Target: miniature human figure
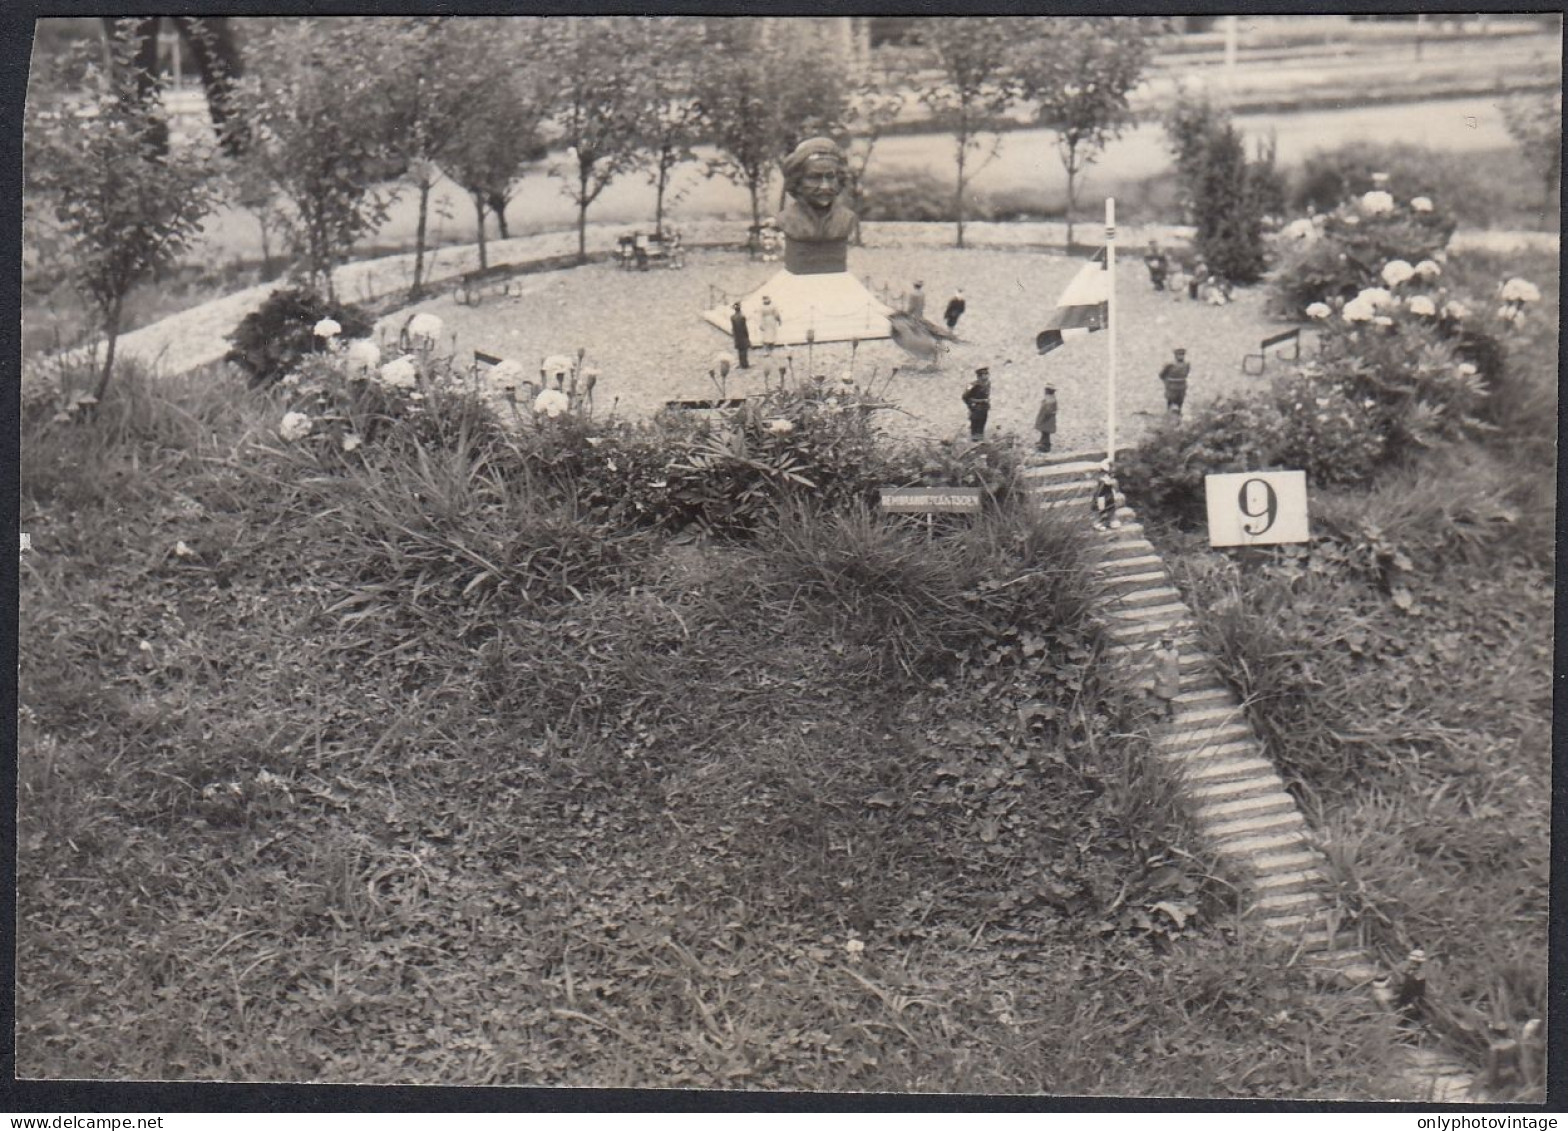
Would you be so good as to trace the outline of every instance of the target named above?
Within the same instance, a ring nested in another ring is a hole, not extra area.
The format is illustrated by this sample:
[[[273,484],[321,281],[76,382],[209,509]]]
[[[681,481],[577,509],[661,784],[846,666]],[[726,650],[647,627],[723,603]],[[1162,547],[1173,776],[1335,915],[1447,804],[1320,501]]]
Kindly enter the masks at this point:
[[[1176,712],[1175,698],[1179,694],[1180,676],[1180,654],[1168,636],[1161,636],[1152,657],[1151,690],[1154,697],[1161,702],[1166,721],[1174,721]]]
[[[1034,425],[1040,436],[1038,451],[1046,454],[1051,451],[1051,438],[1057,427],[1057,400],[1054,386],[1046,385]]]
[[[1165,291],[1166,279],[1169,268],[1169,261],[1155,240],[1151,240],[1144,256],[1144,262],[1149,272],[1151,282],[1155,291]]]
[[[966,309],[966,303],[962,289],[958,289],[947,304],[944,313],[944,321],[950,331],[956,331],[956,325]]]
[[[738,367],[742,369],[749,369],[748,354],[750,346],[749,330],[747,321],[741,309],[741,303],[737,302],[732,305],[731,325],[732,339],[738,359]]]
[[[961,397],[968,411],[971,439],[975,443],[983,441],[990,405],[990,382],[989,367],[982,366],[976,369],[974,381]]]
[[[1200,257],[1195,262],[1188,278],[1188,296],[1190,300],[1197,301],[1200,297],[1199,293],[1200,287],[1208,275],[1207,266]]]
[[[1164,387],[1168,413],[1180,419],[1186,394],[1190,367],[1185,359],[1185,349],[1177,348],[1174,352],[1174,360],[1163,367],[1158,376]]]
[[[1097,529],[1112,529],[1119,528],[1121,524],[1115,513],[1124,500],[1114,473],[1113,464],[1108,460],[1101,463],[1095,491],[1091,501],[1091,507],[1094,518],[1093,526]]]
[[[770,297],[765,295],[762,299],[762,305],[759,314],[759,331],[762,344],[770,353],[777,344],[782,317],[780,310],[773,304]]]
[[[916,281],[913,285],[913,290],[906,305],[906,312],[917,318],[923,318],[926,302],[926,295],[923,289],[923,281]]]
[[[788,199],[777,219],[785,238],[785,268],[796,275],[846,271],[848,240],[856,225],[856,215],[845,200],[849,178],[848,163],[841,148],[829,138],[815,137],[801,142],[782,164]]]
[[[1179,259],[1172,259],[1171,270],[1167,280],[1167,288],[1174,301],[1183,301],[1187,296],[1188,277],[1182,264]]]

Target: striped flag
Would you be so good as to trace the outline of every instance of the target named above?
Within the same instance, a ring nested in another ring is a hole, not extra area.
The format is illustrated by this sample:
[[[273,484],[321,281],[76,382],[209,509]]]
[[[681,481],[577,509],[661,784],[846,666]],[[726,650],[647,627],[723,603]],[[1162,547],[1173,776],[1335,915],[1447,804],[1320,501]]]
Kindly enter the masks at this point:
[[[1047,327],[1036,336],[1037,351],[1043,355],[1074,339],[1105,328],[1108,317],[1109,287],[1106,250],[1103,246],[1091,260],[1084,264],[1069,283],[1047,321]]]

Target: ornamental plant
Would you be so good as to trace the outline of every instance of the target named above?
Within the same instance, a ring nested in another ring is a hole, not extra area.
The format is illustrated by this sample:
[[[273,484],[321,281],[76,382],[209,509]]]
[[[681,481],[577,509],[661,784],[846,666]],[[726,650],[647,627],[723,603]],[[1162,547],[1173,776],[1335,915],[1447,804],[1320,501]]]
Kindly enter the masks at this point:
[[[1377,188],[1345,201],[1332,211],[1299,218],[1284,226],[1273,243],[1277,261],[1270,278],[1270,308],[1282,317],[1302,317],[1313,304],[1351,301],[1365,288],[1396,286],[1411,280],[1421,270],[1439,272],[1455,221],[1429,198],[1421,195],[1404,201],[1387,189]],[[1399,280],[1391,282],[1389,271]]]
[[[303,359],[312,354],[325,352],[333,340],[366,339],[373,329],[369,318],[355,307],[335,302],[308,288],[286,288],[273,291],[259,308],[246,316],[228,337],[232,347],[225,358],[243,371],[251,387],[270,386],[298,367]],[[325,320],[337,326],[335,335],[318,334],[317,328]]]

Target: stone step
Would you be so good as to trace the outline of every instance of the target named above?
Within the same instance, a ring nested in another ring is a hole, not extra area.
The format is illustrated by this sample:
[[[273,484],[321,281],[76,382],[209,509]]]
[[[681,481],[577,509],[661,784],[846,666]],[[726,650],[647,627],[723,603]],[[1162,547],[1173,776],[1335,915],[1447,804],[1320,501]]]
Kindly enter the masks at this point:
[[[1189,777],[1210,765],[1240,759],[1259,759],[1272,768],[1261,745],[1253,734],[1248,733],[1235,737],[1227,737],[1208,745],[1199,744],[1168,750],[1155,746],[1160,756]]]
[[[1047,480],[1062,477],[1079,477],[1094,478],[1098,476],[1100,469],[1099,460],[1065,457],[1059,461],[1047,461],[1041,464],[1024,468],[1021,473],[1024,478],[1031,480]]]
[[[1274,915],[1261,918],[1259,924],[1274,933],[1282,935],[1301,946],[1303,950],[1321,952],[1330,949],[1333,944],[1323,915],[1305,912]]]
[[[1096,567],[1102,569],[1111,563],[1130,557],[1138,557],[1153,564],[1161,564],[1161,559],[1156,555],[1153,545],[1143,538],[1128,538],[1124,540],[1112,540],[1108,538],[1098,538],[1089,542],[1085,548],[1085,554],[1095,563]]]
[[[1270,877],[1281,875],[1292,875],[1307,871],[1318,872],[1324,864],[1322,856],[1315,850],[1309,847],[1294,849],[1290,851],[1259,855],[1251,863],[1251,869],[1260,883]]]
[[[1115,527],[1099,528],[1093,528],[1093,532],[1101,542],[1113,542],[1125,539],[1137,539],[1142,540],[1143,528],[1140,523],[1126,519],[1119,519],[1120,525]]]
[[[1288,813],[1298,816],[1293,798],[1281,791],[1275,790],[1253,796],[1222,799],[1209,799],[1196,803],[1193,807],[1194,816],[1207,827],[1214,827],[1234,820]]]
[[[1210,726],[1223,721],[1244,720],[1245,716],[1241,707],[1237,704],[1225,702],[1221,699],[1193,703],[1186,709],[1179,711],[1177,718],[1179,727]]]
[[[1096,570],[1096,580],[1100,587],[1116,593],[1124,591],[1137,591],[1150,587],[1168,586],[1168,576],[1162,571],[1139,568],[1144,564],[1136,559],[1123,559],[1117,564],[1123,568],[1114,569],[1103,567]]]
[[[1106,634],[1112,641],[1132,643],[1143,642],[1152,644],[1163,636],[1169,636],[1174,644],[1196,646],[1196,639],[1192,632],[1192,626],[1189,618],[1168,616],[1157,619],[1137,620],[1126,618],[1108,621],[1105,628]]]
[[[1197,680],[1182,680],[1182,688],[1175,700],[1178,705],[1188,706],[1228,704],[1239,709],[1239,705],[1232,690],[1221,681],[1216,678],[1205,681]]]
[[[1036,480],[1026,488],[1030,497],[1037,499],[1055,498],[1060,496],[1092,498],[1096,487],[1092,480],[1076,480],[1064,478],[1046,480]]]
[[[1184,608],[1179,591],[1170,585],[1155,582],[1136,587],[1127,586],[1100,598],[1106,607],[1112,609],[1136,607],[1145,608],[1158,605],[1176,604]]]
[[[1234,782],[1251,782],[1274,774],[1274,767],[1269,761],[1254,756],[1238,755],[1233,757],[1211,759],[1191,766],[1182,766],[1180,771],[1189,786],[1203,787]]]
[[[1314,868],[1280,872],[1255,877],[1251,882],[1252,887],[1265,895],[1308,889],[1318,890],[1325,882],[1325,878],[1321,872]]]
[[[1283,915],[1305,913],[1323,908],[1325,904],[1321,893],[1314,889],[1305,889],[1297,891],[1274,891],[1257,899],[1250,904],[1248,911],[1251,915],[1273,918]]]
[[[1119,604],[1102,610],[1105,616],[1117,618],[1122,621],[1141,619],[1161,623],[1172,623],[1189,615],[1189,609],[1178,601],[1164,604],[1125,606]]]
[[[1200,726],[1189,729],[1179,729],[1162,736],[1157,744],[1163,752],[1182,755],[1190,759],[1205,756],[1205,752],[1212,751],[1208,756],[1221,756],[1231,743],[1247,741],[1256,749],[1256,738],[1249,724],[1241,720],[1208,727]]]
[[[1248,864],[1258,857],[1273,852],[1283,854],[1288,851],[1298,851],[1306,842],[1299,832],[1293,829],[1288,831],[1261,833],[1255,836],[1217,840],[1214,847],[1217,854]]]
[[[1235,816],[1216,821],[1200,821],[1201,831],[1209,838],[1219,844],[1230,843],[1246,843],[1258,838],[1268,838],[1287,834],[1299,838],[1303,837],[1307,827],[1299,812],[1293,808],[1257,815]]]
[[[1279,778],[1271,772],[1263,771],[1241,778],[1216,782],[1186,783],[1185,794],[1199,804],[1208,804],[1281,792],[1283,787]]]

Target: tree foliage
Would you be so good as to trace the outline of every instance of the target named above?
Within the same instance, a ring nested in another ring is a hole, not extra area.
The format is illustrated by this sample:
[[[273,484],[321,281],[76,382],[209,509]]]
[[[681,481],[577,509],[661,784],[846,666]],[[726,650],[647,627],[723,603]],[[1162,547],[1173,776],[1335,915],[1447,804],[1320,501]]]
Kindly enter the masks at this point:
[[[640,161],[650,183],[656,188],[655,233],[662,236],[664,215],[671,175],[676,166],[696,159],[693,147],[701,133],[701,109],[693,88],[693,74],[703,63],[701,25],[688,18],[661,16],[648,21],[645,40],[646,50],[655,63],[646,70],[645,103],[641,116],[644,125]]]
[[[1244,138],[1227,113],[1201,98],[1179,98],[1164,121],[1185,211],[1196,229],[1195,244],[1208,269],[1233,282],[1256,282],[1265,267],[1264,217],[1268,209],[1277,206],[1281,193],[1270,148],[1261,152],[1258,161],[1247,161]]]
[[[849,86],[840,59],[811,38],[791,32],[772,32],[757,22],[734,20],[707,26],[704,59],[695,76],[695,89],[705,135],[718,150],[708,169],[749,189],[753,227],[761,223],[761,204],[775,168],[799,142],[814,135],[841,135],[849,108]]]
[[[541,130],[548,111],[546,96],[548,77],[542,66],[518,67],[513,60],[530,49],[540,33],[540,19],[477,20],[465,18],[451,30],[468,79],[459,96],[462,110],[441,149],[440,164],[447,176],[468,193],[475,206],[480,265],[486,268],[485,209],[499,205],[498,216],[504,219],[504,207],[528,163],[543,158],[545,151]]]
[[[937,126],[954,135],[956,152],[955,214],[957,246],[964,247],[965,191],[971,179],[997,156],[1002,136],[994,130],[995,122],[1014,106],[1020,92],[1010,64],[1013,40],[1028,31],[1026,23],[1018,18],[988,17],[930,17],[920,20],[919,34],[936,55],[942,74],[941,81],[925,84],[916,95],[928,108]],[[989,144],[981,140],[989,133]]]
[[[271,27],[255,41],[252,70],[240,87],[238,101],[256,133],[253,158],[292,206],[283,213],[284,229],[299,273],[332,296],[331,273],[358,238],[374,230],[384,219],[391,195],[376,187],[387,172],[387,90],[405,77],[388,71],[390,60],[379,53],[383,40],[351,25],[355,21],[313,20]]]
[[[1129,18],[1073,17],[1038,21],[1042,31],[1019,41],[1013,56],[1022,94],[1034,103],[1036,121],[1055,132],[1057,152],[1067,177],[1067,243],[1071,246],[1078,176],[1096,161],[1108,143],[1136,121],[1128,96],[1141,80],[1153,47],[1153,30],[1146,21]]]
[[[552,166],[550,173],[562,180],[562,190],[578,207],[578,259],[586,259],[586,218],[589,207],[615,178],[637,165],[645,136],[641,116],[648,102],[644,20],[609,17],[565,17],[545,20],[538,42],[554,85],[552,121],[565,152],[565,164]]]
[[[1548,207],[1560,181],[1563,153],[1562,130],[1562,96],[1560,88],[1556,91],[1508,100],[1503,105],[1506,127],[1535,172],[1540,177],[1543,190],[1543,208]]]
[[[65,259],[70,280],[95,314],[106,348],[95,393],[101,399],[111,377],[125,299],[134,285],[165,273],[194,239],[213,200],[210,152],[189,146],[167,155],[162,148],[168,131],[158,101],[135,96],[134,43],[129,35],[108,39],[109,64],[75,61],[82,78],[73,90],[41,81],[28,101],[27,150],[28,189],[45,207],[39,210],[52,219],[53,249]]]

